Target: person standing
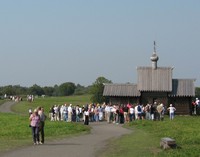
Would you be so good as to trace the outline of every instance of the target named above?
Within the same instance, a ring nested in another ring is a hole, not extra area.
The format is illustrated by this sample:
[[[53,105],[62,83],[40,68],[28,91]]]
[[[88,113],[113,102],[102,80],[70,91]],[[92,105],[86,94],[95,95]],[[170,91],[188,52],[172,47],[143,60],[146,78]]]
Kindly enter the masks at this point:
[[[170,116],[170,120],[173,120],[174,118],[174,114],[176,110],[176,108],[172,106],[172,105],[171,103],[169,108],[168,108]]]
[[[68,122],[72,122],[72,104],[70,104],[68,108]]]
[[[131,105],[129,109],[129,119],[131,123],[134,119],[135,121],[135,111],[133,105]]]
[[[43,144],[44,142],[44,128],[45,124],[46,116],[44,113],[44,108],[43,107],[39,107],[38,114],[40,117],[40,121],[39,132],[41,135],[41,141],[38,143]]]
[[[127,105],[124,104],[123,108],[124,114],[124,122],[128,122],[129,120],[128,116],[128,112],[129,108],[128,109]]]
[[[110,104],[108,104],[105,109],[105,111],[107,115],[107,123],[110,123],[111,121],[111,109]]]
[[[32,131],[32,136],[34,144],[34,145],[39,144],[39,130],[40,120],[40,116],[38,114],[38,110],[36,109],[34,109],[34,111],[30,116],[29,118]]]
[[[85,121],[84,119],[84,125],[89,125],[89,111],[86,107],[86,111],[85,109],[84,113],[85,119],[84,117]]]

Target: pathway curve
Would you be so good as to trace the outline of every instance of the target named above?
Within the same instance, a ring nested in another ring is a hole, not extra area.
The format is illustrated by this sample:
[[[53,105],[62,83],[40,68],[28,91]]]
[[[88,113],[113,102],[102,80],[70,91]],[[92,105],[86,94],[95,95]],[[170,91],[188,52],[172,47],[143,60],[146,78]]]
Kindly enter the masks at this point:
[[[8,101],[4,103],[5,104],[0,105],[0,112],[7,113],[13,113],[11,110],[11,106],[15,104],[17,102],[12,101]]]
[[[0,157],[46,157],[44,156],[51,157],[93,157],[97,156],[97,152],[102,152],[99,150],[103,150],[106,146],[109,140],[113,138],[118,138],[123,135],[131,133],[131,130],[129,130],[124,128],[120,125],[113,124],[109,124],[105,122],[101,122],[97,123],[89,123],[92,128],[92,129],[90,134],[83,135],[75,137],[72,137],[60,140],[48,141],[43,145],[37,145],[29,146],[1,154],[0,153]],[[1,106],[0,109],[1,111]]]

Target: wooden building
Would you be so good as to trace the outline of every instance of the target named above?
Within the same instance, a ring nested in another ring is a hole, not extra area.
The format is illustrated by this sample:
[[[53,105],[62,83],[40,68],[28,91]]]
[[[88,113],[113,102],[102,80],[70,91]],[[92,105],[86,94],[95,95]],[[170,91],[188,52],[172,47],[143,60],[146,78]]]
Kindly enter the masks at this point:
[[[123,104],[130,103],[135,104],[140,103],[146,105],[147,103],[152,104],[155,102],[162,103],[167,107],[172,103],[176,109],[176,114],[191,114],[191,107],[192,99],[195,95],[194,79],[172,79],[173,71],[173,67],[157,67],[158,56],[157,56],[155,48],[155,43],[154,46],[154,51],[152,57],[151,55],[152,66],[146,67],[137,67],[137,71],[138,77],[137,84],[129,84],[131,83],[123,84],[105,84],[104,89],[103,96],[108,97],[111,104]]]

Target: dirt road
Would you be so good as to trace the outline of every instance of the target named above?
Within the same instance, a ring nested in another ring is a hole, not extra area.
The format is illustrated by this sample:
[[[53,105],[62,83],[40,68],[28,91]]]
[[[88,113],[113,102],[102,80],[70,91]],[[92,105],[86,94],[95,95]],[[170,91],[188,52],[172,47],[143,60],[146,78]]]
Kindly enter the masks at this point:
[[[11,106],[15,104],[17,102],[12,101],[8,101],[4,103],[5,104],[0,105],[0,112],[8,113],[12,113],[11,108]]]

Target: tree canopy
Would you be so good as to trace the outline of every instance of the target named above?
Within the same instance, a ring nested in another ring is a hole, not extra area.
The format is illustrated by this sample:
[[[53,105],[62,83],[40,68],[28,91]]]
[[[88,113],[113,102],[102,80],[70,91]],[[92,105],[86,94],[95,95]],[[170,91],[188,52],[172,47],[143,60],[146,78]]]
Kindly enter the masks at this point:
[[[104,96],[103,98],[104,83],[111,83],[113,82],[109,80],[104,77],[98,77],[94,83],[93,84],[91,88],[91,95],[92,93],[91,101],[95,103],[101,103],[106,102],[106,98]]]

